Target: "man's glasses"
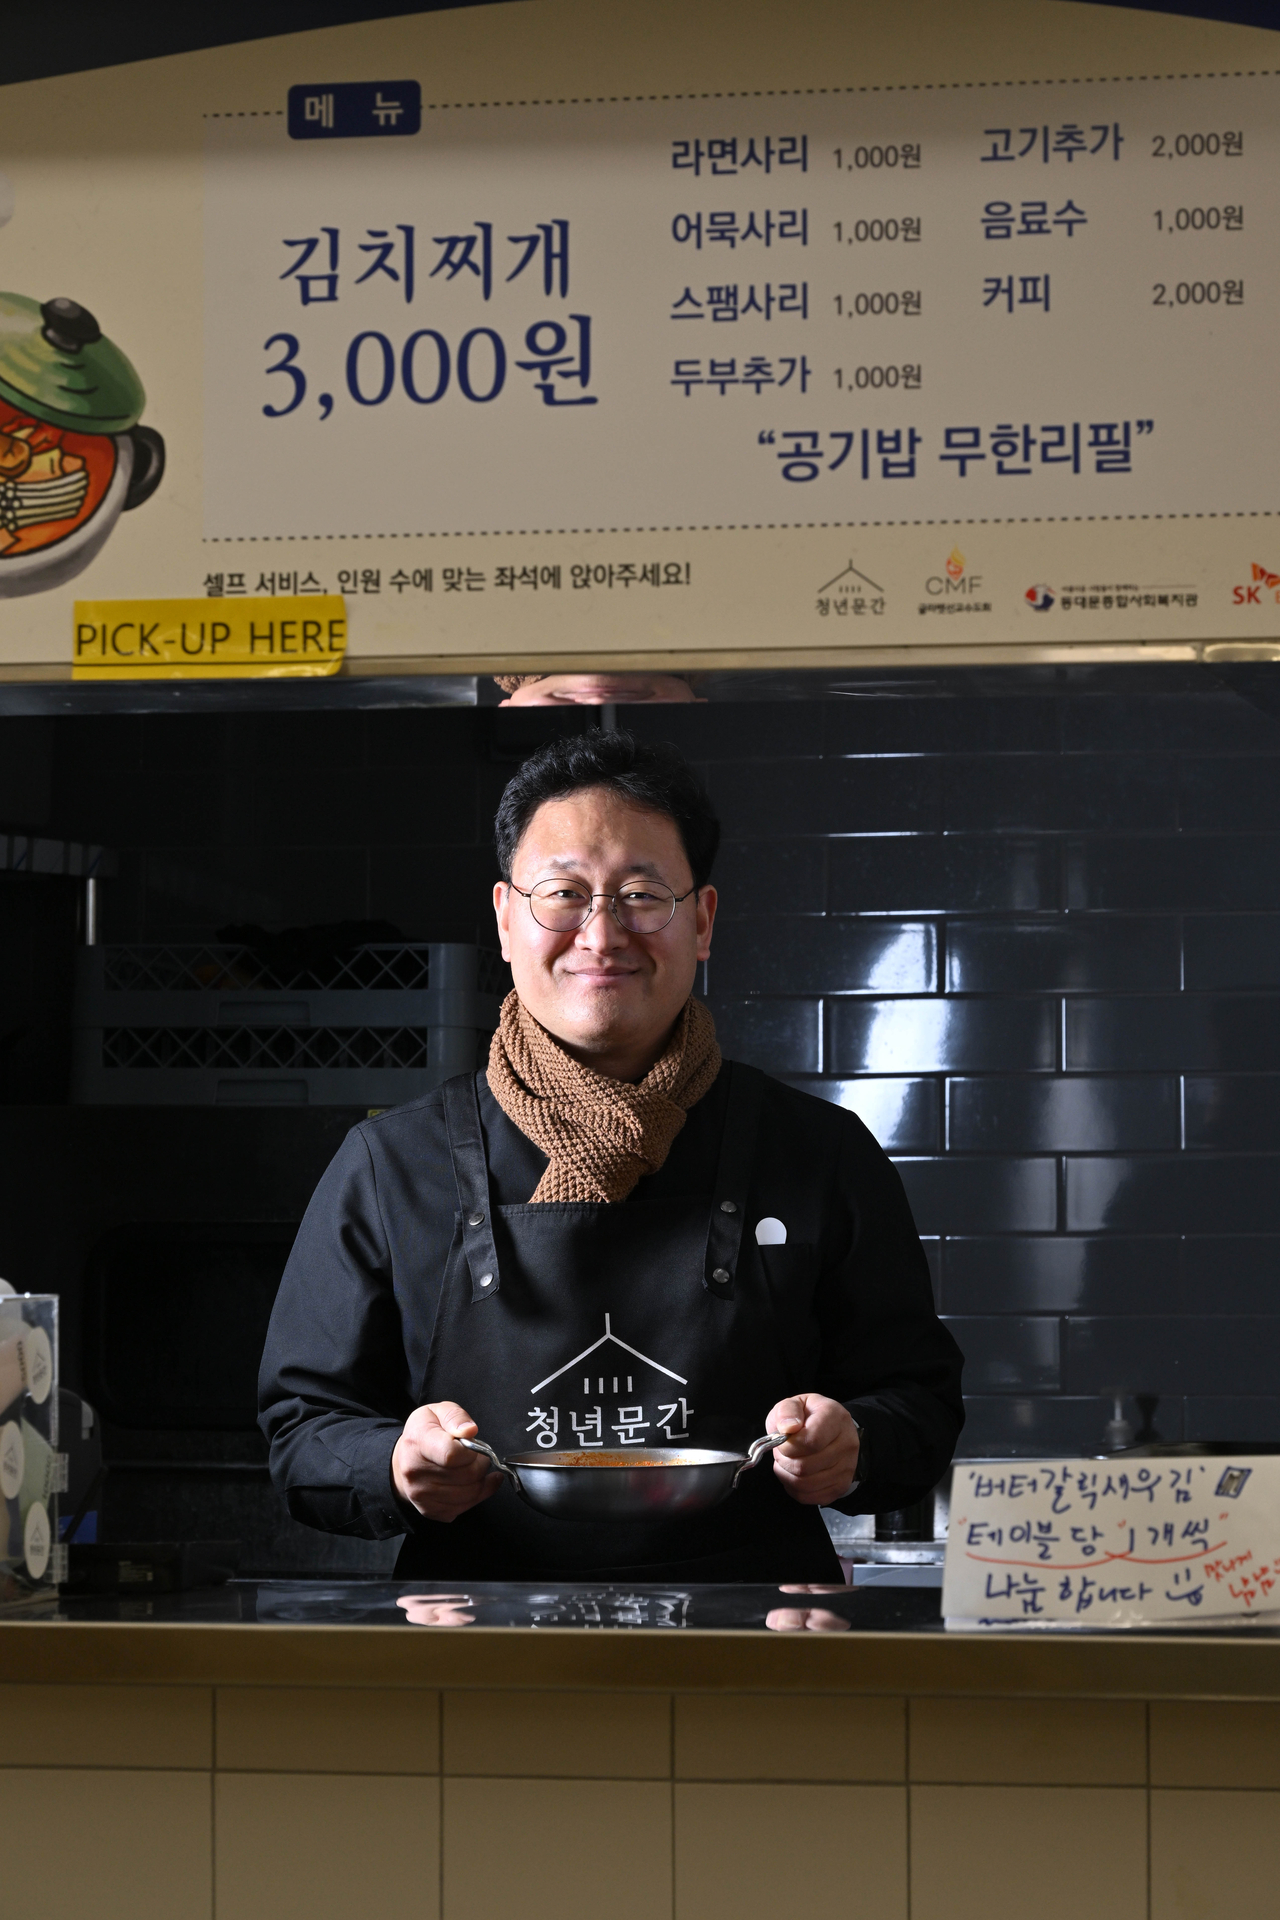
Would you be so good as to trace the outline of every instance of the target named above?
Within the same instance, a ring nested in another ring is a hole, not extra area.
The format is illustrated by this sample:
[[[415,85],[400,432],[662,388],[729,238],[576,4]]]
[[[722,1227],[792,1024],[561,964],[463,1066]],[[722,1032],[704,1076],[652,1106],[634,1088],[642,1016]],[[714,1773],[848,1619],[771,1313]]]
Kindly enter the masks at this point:
[[[617,923],[628,932],[651,935],[660,932],[672,921],[677,905],[699,890],[695,887],[678,896],[660,882],[636,883],[614,893],[593,893],[583,884],[549,879],[526,891],[512,884],[512,890],[527,898],[534,920],[546,930],[565,933],[585,926],[595,912],[595,901],[606,900]]]

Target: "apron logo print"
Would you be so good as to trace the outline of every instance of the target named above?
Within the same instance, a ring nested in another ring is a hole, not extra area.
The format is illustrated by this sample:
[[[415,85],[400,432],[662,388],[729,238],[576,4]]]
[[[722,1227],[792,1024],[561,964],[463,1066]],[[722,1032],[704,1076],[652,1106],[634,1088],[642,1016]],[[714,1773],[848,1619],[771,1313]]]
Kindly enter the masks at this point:
[[[532,1433],[539,1448],[555,1448],[560,1430],[561,1405],[543,1405],[537,1398],[556,1381],[563,1381],[562,1395],[576,1399],[578,1377],[585,1401],[591,1397],[594,1378],[597,1404],[566,1406],[567,1423],[579,1448],[604,1446],[604,1396],[611,1386],[613,1393],[627,1395],[629,1404],[616,1403],[616,1418],[609,1424],[619,1447],[643,1447],[645,1431],[656,1424],[668,1440],[688,1439],[688,1418],[695,1411],[683,1397],[669,1403],[661,1402],[662,1383],[654,1382],[648,1388],[642,1376],[639,1391],[642,1396],[648,1391],[658,1403],[656,1418],[647,1419],[643,1399],[635,1401],[637,1373],[657,1374],[685,1388],[687,1379],[641,1353],[613,1333],[610,1314],[605,1315],[605,1334],[529,1390],[536,1404],[529,1411],[526,1432]],[[609,1345],[631,1358],[630,1369],[622,1361],[619,1372],[603,1374],[586,1364]]]

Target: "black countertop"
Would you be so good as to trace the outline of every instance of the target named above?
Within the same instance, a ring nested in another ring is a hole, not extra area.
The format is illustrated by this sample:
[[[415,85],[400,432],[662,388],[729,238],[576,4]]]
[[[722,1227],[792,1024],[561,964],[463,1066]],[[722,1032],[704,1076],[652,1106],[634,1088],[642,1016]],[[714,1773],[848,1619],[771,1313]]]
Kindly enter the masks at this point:
[[[219,1587],[171,1595],[104,1597],[61,1597],[24,1617],[78,1624],[151,1623],[182,1626],[224,1624],[447,1628],[483,1627],[740,1631],[941,1632],[940,1589],[904,1587],[859,1589],[716,1585],[682,1587],[495,1583],[428,1585],[423,1583],[312,1580],[236,1581]]]
[[[1198,1628],[947,1631],[938,1587],[614,1586],[583,1583],[435,1585],[387,1580],[244,1580],[181,1594],[101,1598],[60,1596],[0,1616],[0,1681],[60,1684],[175,1684],[209,1686],[575,1688],[1066,1697],[1280,1700],[1280,1626],[1208,1622]]]
[[[469,1627],[543,1629],[812,1633],[945,1635],[940,1588],[903,1586],[838,1587],[727,1585],[602,1585],[562,1583],[443,1583],[300,1579],[294,1580],[233,1580],[222,1586],[175,1594],[99,1597],[61,1596],[8,1617],[74,1625],[152,1624],[181,1627],[220,1625],[461,1629]],[[1058,1624],[999,1629],[1023,1637],[1102,1635],[1125,1640],[1158,1638],[1280,1640],[1280,1624],[1275,1615],[1252,1621],[1207,1620],[1202,1628],[1163,1626],[1107,1630]]]

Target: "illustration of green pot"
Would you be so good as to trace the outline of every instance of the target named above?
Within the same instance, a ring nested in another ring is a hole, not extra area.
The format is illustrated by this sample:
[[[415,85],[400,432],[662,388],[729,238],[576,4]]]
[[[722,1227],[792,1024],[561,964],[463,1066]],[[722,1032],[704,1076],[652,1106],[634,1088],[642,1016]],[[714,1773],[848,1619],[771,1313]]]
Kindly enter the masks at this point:
[[[120,515],[147,501],[163,479],[166,449],[158,431],[138,424],[146,400],[141,381],[128,359],[102,332],[94,315],[71,299],[55,298],[41,304],[20,294],[0,293],[0,599],[59,587],[83,571],[102,548]]]

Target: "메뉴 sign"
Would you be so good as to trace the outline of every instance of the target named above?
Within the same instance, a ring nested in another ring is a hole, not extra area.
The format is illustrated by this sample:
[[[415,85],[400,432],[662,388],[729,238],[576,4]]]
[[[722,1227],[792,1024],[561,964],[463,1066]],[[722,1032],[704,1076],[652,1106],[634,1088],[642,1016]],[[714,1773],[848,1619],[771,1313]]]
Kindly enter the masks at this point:
[[[345,655],[347,636],[345,604],[342,596],[76,601],[73,631],[73,678],[77,680],[326,676],[337,672]]]

